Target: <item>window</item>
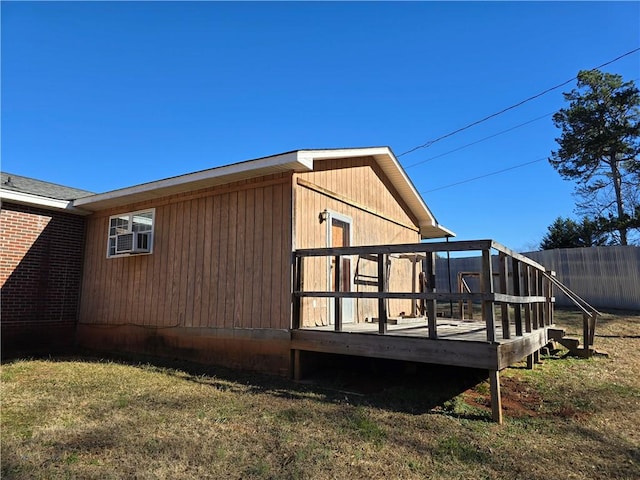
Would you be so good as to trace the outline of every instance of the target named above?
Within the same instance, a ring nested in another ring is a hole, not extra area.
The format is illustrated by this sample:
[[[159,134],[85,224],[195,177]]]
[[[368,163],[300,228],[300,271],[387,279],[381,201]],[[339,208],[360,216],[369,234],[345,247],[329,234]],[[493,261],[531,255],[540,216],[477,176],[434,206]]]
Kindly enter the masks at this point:
[[[152,253],[154,219],[155,209],[146,210],[116,215],[109,218],[109,230],[107,258],[135,254]]]

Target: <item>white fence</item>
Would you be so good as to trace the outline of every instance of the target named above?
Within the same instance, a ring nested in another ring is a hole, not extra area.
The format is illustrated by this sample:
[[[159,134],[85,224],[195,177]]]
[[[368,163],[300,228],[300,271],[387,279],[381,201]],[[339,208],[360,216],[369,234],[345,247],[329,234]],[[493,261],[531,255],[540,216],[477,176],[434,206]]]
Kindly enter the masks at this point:
[[[549,270],[553,270],[560,281],[596,308],[613,309],[640,310],[640,247],[628,246],[610,246],[569,249],[558,249],[524,253],[528,257],[543,265]],[[469,257],[467,258],[451,258],[450,263],[450,280],[453,291],[457,290],[457,272],[471,272],[480,270],[480,257]],[[449,291],[449,282],[447,278],[447,259],[439,258],[436,263],[437,267],[437,290],[442,291]],[[561,292],[554,288],[557,306],[573,306],[572,302]]]

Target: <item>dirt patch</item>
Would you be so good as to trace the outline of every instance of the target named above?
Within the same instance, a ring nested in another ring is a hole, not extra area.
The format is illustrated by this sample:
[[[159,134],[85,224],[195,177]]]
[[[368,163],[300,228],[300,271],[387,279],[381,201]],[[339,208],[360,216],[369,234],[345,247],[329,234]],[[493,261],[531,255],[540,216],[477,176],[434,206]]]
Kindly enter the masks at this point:
[[[542,416],[541,407],[543,400],[542,395],[530,386],[523,382],[511,377],[504,377],[500,379],[501,387],[501,395],[503,411],[504,415],[513,418],[521,418],[525,417],[529,418]],[[490,410],[491,406],[490,393],[481,391],[476,387],[466,390],[462,395],[465,402],[473,407],[483,409]]]

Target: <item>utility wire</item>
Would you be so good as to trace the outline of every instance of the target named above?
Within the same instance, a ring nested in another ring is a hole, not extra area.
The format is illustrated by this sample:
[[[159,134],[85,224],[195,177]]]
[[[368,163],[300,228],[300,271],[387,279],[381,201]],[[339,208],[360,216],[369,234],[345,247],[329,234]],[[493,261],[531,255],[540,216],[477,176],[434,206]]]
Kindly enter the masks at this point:
[[[526,103],[542,96],[552,91],[562,87],[572,82],[577,79],[577,75],[568,80],[539,93],[517,103],[469,124],[454,131],[441,136],[415,147],[400,154],[398,158],[420,149],[428,147],[437,142],[461,132],[486,121],[518,107]],[[640,47],[639,47],[591,69],[590,71],[599,69],[634,53],[640,51]]]
[[[426,159],[404,167],[406,169],[414,167],[442,157],[466,148],[498,136],[509,132],[521,127],[525,126],[534,122],[550,116],[556,112],[551,112],[546,114],[510,128],[491,135],[470,143],[446,152]]]
[[[492,172],[479,176],[457,182],[443,186],[433,189],[424,191],[419,193],[425,194],[445,189],[462,184],[468,183],[477,180],[502,173],[519,168],[535,163],[547,160],[548,157],[543,157],[535,160],[512,166],[507,168]]]

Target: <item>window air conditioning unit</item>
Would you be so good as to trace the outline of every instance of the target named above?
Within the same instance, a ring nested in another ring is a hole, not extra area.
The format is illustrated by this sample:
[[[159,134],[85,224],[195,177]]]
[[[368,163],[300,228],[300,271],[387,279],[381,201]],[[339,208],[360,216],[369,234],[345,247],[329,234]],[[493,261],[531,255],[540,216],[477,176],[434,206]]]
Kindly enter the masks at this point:
[[[150,232],[140,233],[131,232],[133,233],[120,234],[116,236],[116,254],[131,253],[148,253],[150,250]]]

